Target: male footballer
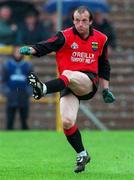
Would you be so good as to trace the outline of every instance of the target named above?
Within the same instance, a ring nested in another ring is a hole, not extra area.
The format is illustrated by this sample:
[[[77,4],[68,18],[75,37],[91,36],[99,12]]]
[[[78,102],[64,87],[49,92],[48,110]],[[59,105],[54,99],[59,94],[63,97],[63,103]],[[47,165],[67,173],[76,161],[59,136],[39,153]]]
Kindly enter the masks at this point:
[[[39,99],[47,94],[51,93],[60,92],[60,110],[64,133],[68,141],[76,152],[77,153],[76,166],[74,170],[75,174],[81,172],[85,170],[85,166],[89,163],[91,159],[90,155],[85,148],[83,144],[81,134],[76,124],[77,116],[78,111],[81,100],[88,100],[92,98],[95,94],[97,90],[99,83],[102,89],[102,96],[105,103],[112,103],[116,100],[109,88],[110,72],[110,64],[108,59],[107,50],[107,36],[100,32],[92,28],[93,18],[91,11],[85,6],[79,6],[73,13],[73,22],[74,26],[59,32],[53,37],[45,41],[40,42],[32,46],[25,46],[20,48],[20,53],[24,55],[32,55],[40,57],[52,52],[56,52],[56,60],[59,73],[59,77],[58,78],[44,83],[39,80],[37,76],[32,73],[29,76],[29,81],[33,88],[33,95],[35,99]]]

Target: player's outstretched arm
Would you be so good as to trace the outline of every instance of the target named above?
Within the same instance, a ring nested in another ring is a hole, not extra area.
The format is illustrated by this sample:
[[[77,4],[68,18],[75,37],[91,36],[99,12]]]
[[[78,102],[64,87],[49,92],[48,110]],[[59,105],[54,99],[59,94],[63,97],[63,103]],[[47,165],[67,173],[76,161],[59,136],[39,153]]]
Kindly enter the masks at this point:
[[[29,46],[24,46],[19,49],[20,54],[25,55],[32,55],[36,53],[36,50],[33,48]]]

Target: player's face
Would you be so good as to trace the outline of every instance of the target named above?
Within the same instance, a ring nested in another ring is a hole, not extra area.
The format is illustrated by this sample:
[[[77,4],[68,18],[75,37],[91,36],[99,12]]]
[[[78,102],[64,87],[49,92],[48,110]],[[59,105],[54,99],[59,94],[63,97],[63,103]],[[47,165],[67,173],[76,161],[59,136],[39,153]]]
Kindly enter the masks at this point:
[[[75,26],[75,27],[81,36],[85,38],[89,35],[89,28],[92,24],[92,19],[91,21],[89,16],[91,15],[87,12],[89,11],[82,12],[84,13],[78,13],[76,10],[74,13],[74,18],[73,22]]]

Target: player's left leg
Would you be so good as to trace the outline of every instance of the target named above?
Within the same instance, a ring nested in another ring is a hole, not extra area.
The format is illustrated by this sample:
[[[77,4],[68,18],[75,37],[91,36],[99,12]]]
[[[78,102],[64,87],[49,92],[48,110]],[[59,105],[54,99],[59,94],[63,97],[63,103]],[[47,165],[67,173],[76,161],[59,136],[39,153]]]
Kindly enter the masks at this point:
[[[93,91],[93,83],[90,78],[89,78],[87,74],[84,73],[79,71],[74,71],[66,70],[63,72],[63,76],[64,75],[69,79],[69,83],[68,86],[74,93],[75,94],[78,96],[82,96],[88,94]]]
[[[79,130],[76,124],[76,120],[79,107],[79,102],[78,98],[74,95],[73,94],[69,94],[65,96],[63,96],[60,100],[60,107],[61,117],[63,125],[64,133],[65,134],[68,141],[77,153],[78,156],[77,157],[76,167],[74,171],[77,173],[78,173],[85,170],[85,166],[90,160],[90,158],[88,154],[83,145],[82,138]]]
[[[33,96],[35,99],[39,99],[45,95],[48,94],[58,92],[62,90],[66,87],[68,86],[69,82],[68,78],[66,76],[62,75],[58,78],[53,80],[51,80],[45,83],[42,83],[39,79],[34,73],[30,73],[30,75],[28,77],[30,85],[32,85],[33,91]]]
[[[93,88],[93,84],[91,80],[88,76],[87,74],[78,71],[74,71],[67,70],[63,71],[62,75],[59,76],[59,78],[52,80],[49,81],[45,83],[42,83],[35,74],[31,73],[29,76],[29,81],[33,88],[33,95],[35,99],[39,99],[46,94],[57,92],[62,90],[66,87],[69,87],[76,95],[81,96],[85,95],[91,92],[92,92]]]

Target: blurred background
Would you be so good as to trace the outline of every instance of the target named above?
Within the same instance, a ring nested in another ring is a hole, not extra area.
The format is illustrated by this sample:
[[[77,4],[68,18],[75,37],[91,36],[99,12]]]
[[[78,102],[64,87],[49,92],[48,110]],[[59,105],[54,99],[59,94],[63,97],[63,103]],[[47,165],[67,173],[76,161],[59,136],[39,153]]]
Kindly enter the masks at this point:
[[[14,48],[24,45],[30,45],[40,41],[45,40],[52,36],[59,30],[72,26],[71,14],[74,9],[75,8],[80,5],[86,5],[93,11],[94,17],[94,22],[93,26],[107,35],[109,39],[109,57],[111,64],[111,83],[110,87],[116,97],[116,102],[113,104],[105,104],[103,101],[100,90],[92,100],[81,103],[81,107],[78,116],[78,125],[80,129],[98,129],[102,130],[111,129],[134,129],[134,34],[133,36],[134,28],[134,1],[130,0],[81,0],[34,0],[24,1],[26,0],[0,0],[0,130],[23,129],[34,129],[57,130],[61,130],[58,99],[59,99],[59,95],[55,94],[47,96],[38,101],[34,101],[31,95],[32,94],[27,82],[23,82],[25,78],[22,74],[23,69],[27,69],[27,74],[31,67],[39,76],[42,81],[45,81],[56,77],[57,73],[55,62],[54,53],[40,58],[30,57],[19,57],[13,53],[15,53]],[[12,73],[11,67],[16,69],[16,73],[14,76]],[[17,86],[16,83],[12,84],[8,79],[19,82]],[[22,93],[23,87],[26,93],[24,97],[24,90]],[[17,94],[13,91],[17,88]],[[15,62],[18,58],[19,63]]]

